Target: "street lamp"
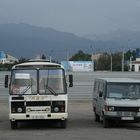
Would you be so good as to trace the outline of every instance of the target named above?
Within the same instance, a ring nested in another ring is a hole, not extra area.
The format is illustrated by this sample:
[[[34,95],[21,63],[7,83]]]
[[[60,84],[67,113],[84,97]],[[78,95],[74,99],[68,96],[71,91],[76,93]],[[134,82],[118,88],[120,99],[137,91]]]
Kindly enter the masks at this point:
[[[129,59],[130,67],[129,71],[132,71],[132,60],[133,56],[130,56],[130,61]]]
[[[124,49],[123,47],[122,54],[122,72],[124,72]]]
[[[110,55],[111,60],[110,69],[112,73],[112,52]]]
[[[91,44],[90,47],[92,51],[91,57],[92,63],[92,68],[94,72],[94,64],[93,55],[93,51],[94,53],[93,48]]]
[[[51,50],[50,53],[50,62],[52,62],[52,56],[53,50]]]
[[[69,71],[69,52],[67,48],[66,51],[66,55],[67,67],[67,71]]]

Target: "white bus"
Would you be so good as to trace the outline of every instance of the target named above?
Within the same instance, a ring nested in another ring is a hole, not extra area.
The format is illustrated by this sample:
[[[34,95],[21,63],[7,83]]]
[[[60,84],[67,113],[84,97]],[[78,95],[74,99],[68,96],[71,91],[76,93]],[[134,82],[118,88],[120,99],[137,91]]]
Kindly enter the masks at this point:
[[[52,63],[47,61],[31,61],[25,63],[14,65],[11,71],[10,83],[9,81],[8,83],[8,75],[5,76],[5,87],[9,87],[9,119],[11,123],[11,128],[14,129],[18,127],[18,122],[20,121],[31,120],[59,120],[62,128],[66,128],[67,120],[68,116],[68,112],[67,108],[68,102],[67,88],[66,77],[64,69],[62,65],[56,63]],[[73,87],[73,76],[69,74],[69,87]]]

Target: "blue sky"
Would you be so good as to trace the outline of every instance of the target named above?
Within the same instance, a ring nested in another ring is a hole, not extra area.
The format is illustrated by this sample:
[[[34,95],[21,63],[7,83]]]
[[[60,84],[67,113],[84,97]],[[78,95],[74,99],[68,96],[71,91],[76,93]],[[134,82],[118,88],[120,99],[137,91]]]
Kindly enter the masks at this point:
[[[50,27],[60,31],[69,32],[74,33],[80,36],[83,36],[90,33],[97,34],[101,34],[110,32],[116,30],[120,29],[135,30],[140,30],[140,0],[0,0],[0,24],[11,23],[25,23],[40,26],[46,27]]]

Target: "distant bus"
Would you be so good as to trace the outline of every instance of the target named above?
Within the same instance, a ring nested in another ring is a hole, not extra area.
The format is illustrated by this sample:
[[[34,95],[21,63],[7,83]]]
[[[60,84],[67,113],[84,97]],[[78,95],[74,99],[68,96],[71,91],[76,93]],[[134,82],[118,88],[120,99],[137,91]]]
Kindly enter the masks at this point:
[[[46,61],[38,60],[34,60],[36,61],[32,61],[16,65],[12,67],[11,74],[9,88],[9,119],[11,124],[11,128],[14,129],[18,127],[18,123],[19,121],[40,120],[59,120],[61,128],[66,128],[67,125],[68,111],[67,107],[68,101],[67,89],[66,76],[63,66],[59,64]],[[69,87],[73,87],[73,76],[69,74]],[[6,75],[5,78],[5,87],[8,87],[8,75]]]

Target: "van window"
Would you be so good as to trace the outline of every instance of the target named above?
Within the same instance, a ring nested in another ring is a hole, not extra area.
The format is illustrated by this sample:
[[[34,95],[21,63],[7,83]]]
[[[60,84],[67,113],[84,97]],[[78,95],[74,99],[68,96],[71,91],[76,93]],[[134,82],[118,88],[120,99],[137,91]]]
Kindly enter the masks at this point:
[[[94,86],[94,92],[97,93],[99,88],[99,82],[97,81],[95,81]]]
[[[140,99],[140,84],[134,83],[109,83],[107,86],[107,97],[110,98],[128,98],[126,99],[133,98],[131,99],[136,98]]]
[[[104,88],[104,84],[101,82],[100,81],[99,87],[99,91],[103,92]]]

